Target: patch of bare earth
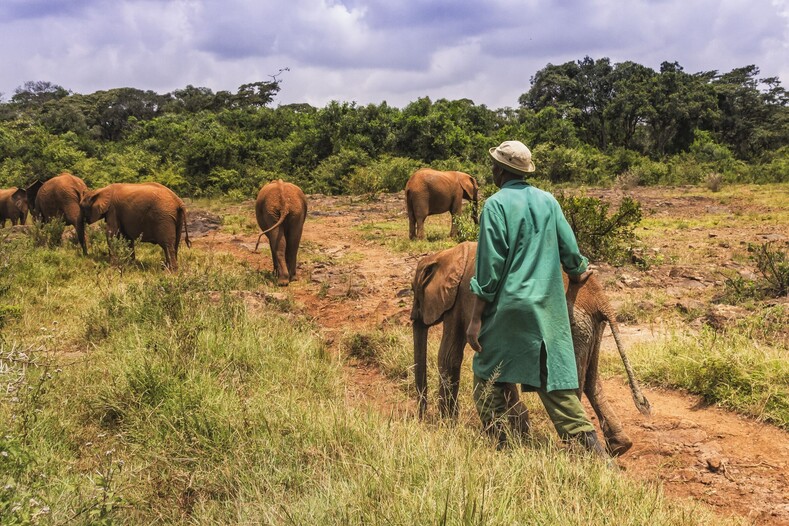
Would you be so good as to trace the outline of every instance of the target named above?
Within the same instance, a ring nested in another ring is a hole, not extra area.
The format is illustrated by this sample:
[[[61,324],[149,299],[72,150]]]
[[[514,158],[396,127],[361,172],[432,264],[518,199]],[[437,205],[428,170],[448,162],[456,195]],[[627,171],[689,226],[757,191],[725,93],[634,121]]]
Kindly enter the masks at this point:
[[[661,483],[668,494],[705,503],[721,514],[742,516],[757,524],[789,524],[789,433],[702,403],[695,397],[674,391],[644,389],[653,406],[653,415],[646,419],[635,410],[626,383],[620,378],[605,379],[604,386],[635,447],[618,461],[626,476],[643,481]],[[407,325],[411,301],[408,291],[419,256],[394,253],[376,242],[364,240],[356,227],[366,221],[385,222],[405,214],[401,195],[385,195],[375,202],[312,195],[309,201],[310,213],[305,227],[299,279],[288,288],[304,313],[315,319],[331,349],[337,352],[344,332],[371,330],[390,324]],[[656,249],[665,252],[704,249],[715,264],[699,269],[681,263],[656,265],[645,273],[602,267],[597,271],[613,300],[620,304],[649,290],[658,290],[676,300],[678,310],[695,308],[713,284],[720,281],[720,268],[740,266],[731,259],[731,249],[747,239],[757,242],[761,236],[774,240],[784,235],[780,226],[738,230],[736,225],[726,223],[720,229],[686,230]],[[371,406],[386,414],[413,415],[414,403],[374,367],[354,363],[346,367],[347,399],[350,404]],[[213,232],[194,240],[197,247],[229,252],[259,269],[270,270],[272,265],[267,248],[260,254],[252,254],[257,234],[232,234]],[[672,215],[692,217],[718,205],[714,200],[667,198],[650,188],[635,196],[642,203],[646,216]],[[626,344],[660,337],[660,318],[649,325],[630,325],[623,328]],[[603,342],[604,352],[616,353],[610,334]],[[616,202],[617,195],[600,195]],[[255,216],[251,202],[246,213]]]

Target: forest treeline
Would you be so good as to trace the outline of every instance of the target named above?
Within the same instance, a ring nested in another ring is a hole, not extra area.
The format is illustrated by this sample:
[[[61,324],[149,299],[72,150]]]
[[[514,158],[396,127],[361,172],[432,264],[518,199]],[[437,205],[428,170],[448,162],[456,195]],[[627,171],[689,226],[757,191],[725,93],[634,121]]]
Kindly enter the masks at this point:
[[[281,178],[300,184],[307,192],[335,194],[401,190],[411,172],[421,166],[468,171],[484,180],[488,173],[487,149],[507,139],[519,139],[531,147],[538,169],[535,175],[555,183],[611,184],[624,177],[632,184],[698,184],[712,174],[732,182],[784,182],[789,171],[789,96],[778,78],[763,78],[753,64],[724,73],[715,71],[687,73],[677,62],[664,62],[658,71],[632,62],[613,63],[607,58],[587,58],[558,65],[549,64],[532,76],[529,89],[519,97],[517,107],[492,109],[467,99],[454,100],[421,98],[400,109],[389,105],[333,101],[321,109],[305,104],[272,105],[282,85],[279,79],[241,85],[235,93],[190,86],[164,94],[127,87],[80,95],[48,81],[28,81],[0,104],[0,186],[20,185],[70,170],[94,188],[112,182],[158,181],[187,196],[221,195],[252,196],[265,181]]]

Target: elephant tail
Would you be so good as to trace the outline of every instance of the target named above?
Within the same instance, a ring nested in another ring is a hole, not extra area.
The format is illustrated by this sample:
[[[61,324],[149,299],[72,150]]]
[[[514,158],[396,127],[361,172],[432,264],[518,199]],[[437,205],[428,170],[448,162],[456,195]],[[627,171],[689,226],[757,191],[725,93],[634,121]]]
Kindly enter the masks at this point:
[[[188,234],[187,217],[187,213],[185,207],[181,206],[178,211],[179,216],[178,223],[183,225],[184,232],[185,236],[185,243],[188,248],[191,248],[192,244]]]
[[[636,407],[641,413],[647,416],[651,415],[651,405],[642,392],[636,378],[632,367],[622,344],[617,323],[614,316],[608,312],[604,312],[610,326],[617,348],[624,365],[627,374],[632,396]]]
[[[262,232],[259,236],[257,240],[254,252],[257,252],[260,241],[263,235],[267,234],[269,232],[278,227],[283,223],[286,218],[288,214],[286,212],[278,219],[276,223],[267,229]]]
[[[418,413],[420,419],[424,418],[427,407],[427,343],[429,327],[418,319],[414,319],[412,323],[414,350],[414,374],[417,393]]]

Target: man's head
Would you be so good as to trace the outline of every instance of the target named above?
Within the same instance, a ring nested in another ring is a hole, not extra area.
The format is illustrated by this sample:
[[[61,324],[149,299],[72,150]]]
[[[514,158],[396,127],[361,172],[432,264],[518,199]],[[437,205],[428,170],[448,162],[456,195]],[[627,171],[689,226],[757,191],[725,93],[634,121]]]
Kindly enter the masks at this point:
[[[536,169],[531,159],[531,152],[521,141],[505,141],[497,147],[490,148],[489,153],[493,161],[493,175],[494,183],[500,187],[506,180],[523,178]]]

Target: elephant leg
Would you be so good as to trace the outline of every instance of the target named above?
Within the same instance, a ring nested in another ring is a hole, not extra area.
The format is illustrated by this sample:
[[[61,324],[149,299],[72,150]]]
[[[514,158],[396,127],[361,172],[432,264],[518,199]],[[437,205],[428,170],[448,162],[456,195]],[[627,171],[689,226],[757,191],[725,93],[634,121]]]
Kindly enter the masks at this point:
[[[277,282],[279,286],[287,286],[289,281],[287,265],[284,257],[286,248],[286,243],[283,228],[279,227],[269,232],[269,241],[273,262],[274,272],[277,277]]]
[[[416,223],[416,238],[420,240],[425,239],[424,224],[426,216],[417,215],[415,219]]]
[[[407,212],[409,223],[409,239],[413,241],[416,237],[416,220],[414,211],[413,206],[409,200],[407,203]]]
[[[627,452],[632,446],[632,441],[625,432],[620,421],[614,411],[604,392],[599,378],[594,382],[588,382],[586,393],[589,400],[598,417],[608,450],[612,456],[619,456]]]
[[[456,219],[460,216],[462,209],[462,203],[457,205],[453,205],[450,210],[451,217],[451,221],[450,238],[457,238],[457,226]]]
[[[461,369],[466,338],[460,323],[452,323],[448,320],[444,324],[442,338],[439,349],[438,361],[439,375],[439,409],[442,417],[457,418],[458,412],[457,402]]]
[[[165,260],[165,267],[173,272],[177,272],[178,268],[177,259],[177,252],[173,244],[163,244],[159,246],[161,246],[164,252]]]
[[[295,280],[297,272],[297,259],[303,228],[303,223],[292,225],[287,234],[285,257],[290,281]]]
[[[602,331],[598,331],[598,336],[595,340],[589,360],[589,365],[585,375],[585,382],[584,391],[591,405],[597,416],[610,454],[614,456],[622,455],[632,447],[632,441],[625,432],[619,419],[613,409],[604,392],[598,373],[598,363],[600,343],[602,336]]]

